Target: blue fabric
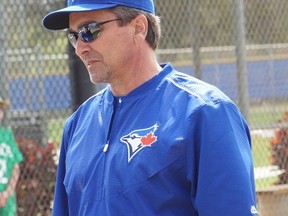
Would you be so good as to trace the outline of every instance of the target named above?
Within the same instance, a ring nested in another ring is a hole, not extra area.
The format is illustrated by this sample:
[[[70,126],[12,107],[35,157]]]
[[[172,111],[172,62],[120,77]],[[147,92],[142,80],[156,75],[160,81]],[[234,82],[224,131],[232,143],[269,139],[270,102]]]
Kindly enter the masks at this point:
[[[146,11],[152,13],[154,13],[154,4],[153,0],[136,0],[138,1],[132,0],[68,0],[67,3],[67,8],[65,8],[65,11],[74,11],[74,9],[68,8],[69,7],[74,6],[78,6],[79,8],[94,9],[94,10],[103,9],[103,4],[105,8],[107,8],[111,7],[110,4],[113,7],[120,5],[138,9]],[[83,7],[81,6],[84,5]]]
[[[163,71],[124,97],[118,98],[116,104],[109,86],[105,89],[85,102],[67,121],[63,135],[54,200],[53,215],[58,216],[72,215],[77,216],[93,216],[97,215],[110,216],[149,216],[153,215],[164,216],[174,215],[189,216],[255,216],[252,210],[256,204],[250,134],[246,123],[235,104],[218,89],[194,78],[175,71],[170,64],[163,65]],[[109,125],[113,115],[113,123],[109,134]]]
[[[44,17],[42,21],[43,26],[48,29],[55,30],[65,29],[68,28],[69,22],[69,12],[76,12],[93,11],[107,9],[112,8],[118,6],[125,6],[145,11],[150,13],[155,14],[154,4],[153,0],[67,0],[67,7],[62,9],[51,12]]]

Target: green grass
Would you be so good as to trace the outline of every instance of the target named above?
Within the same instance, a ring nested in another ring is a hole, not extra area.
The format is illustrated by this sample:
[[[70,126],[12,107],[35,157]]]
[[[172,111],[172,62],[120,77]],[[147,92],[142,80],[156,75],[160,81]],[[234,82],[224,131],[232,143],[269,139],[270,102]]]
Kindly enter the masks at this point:
[[[255,167],[266,166],[270,165],[270,138],[254,135],[253,137],[252,135],[252,149],[253,153],[254,165]]]
[[[257,179],[255,183],[256,183],[256,189],[260,189],[269,187],[273,185],[274,185],[277,180],[277,177],[270,177],[272,178],[258,179]]]
[[[49,139],[51,139],[58,147],[61,142],[62,136],[62,135],[64,124],[65,121],[62,119],[58,119],[60,120],[53,120],[49,121],[48,126],[49,135]]]
[[[254,163],[254,167],[258,167],[267,166],[271,165],[270,160],[271,155],[270,142],[270,138],[255,135],[253,136],[252,137],[252,150]],[[273,185],[277,179],[277,177],[272,177],[270,178],[257,179],[256,182],[256,188],[258,189],[268,187]]]
[[[274,123],[282,117],[283,113],[283,111],[276,111],[272,112],[268,110],[260,112],[255,111],[251,113],[250,114],[249,121],[250,125],[255,126],[268,125],[272,123]]]
[[[248,122],[249,120],[249,125],[252,127],[267,126],[276,123],[283,116],[284,112],[288,111],[287,106],[288,108],[288,103],[277,103],[275,104],[263,104],[251,106],[249,112],[249,117]]]

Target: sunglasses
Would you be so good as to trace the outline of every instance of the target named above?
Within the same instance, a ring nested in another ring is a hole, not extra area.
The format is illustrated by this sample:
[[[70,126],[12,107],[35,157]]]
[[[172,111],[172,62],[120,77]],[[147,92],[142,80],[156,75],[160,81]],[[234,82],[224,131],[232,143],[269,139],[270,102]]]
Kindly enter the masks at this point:
[[[76,47],[76,43],[78,39],[78,38],[82,41],[86,43],[92,42],[93,41],[98,38],[101,32],[100,30],[100,26],[110,22],[115,21],[122,20],[119,18],[115,19],[114,19],[101,22],[97,23],[95,22],[89,23],[84,25],[78,29],[78,32],[71,32],[71,30],[68,34],[68,38],[73,47]]]

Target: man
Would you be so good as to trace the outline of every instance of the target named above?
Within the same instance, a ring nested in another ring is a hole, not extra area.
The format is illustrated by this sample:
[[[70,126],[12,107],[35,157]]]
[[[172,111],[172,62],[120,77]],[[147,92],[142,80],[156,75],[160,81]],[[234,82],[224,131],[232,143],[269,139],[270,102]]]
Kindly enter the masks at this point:
[[[160,37],[160,25],[159,18],[155,16],[153,0],[73,0],[68,2],[68,7],[48,14],[43,18],[43,26],[52,30],[69,29],[68,37],[78,55],[87,67],[91,82],[96,83],[110,83],[107,87],[83,103],[79,108],[67,121],[65,125],[57,175],[53,212],[55,216],[75,215],[128,216],[174,215],[179,216],[253,216],[257,215],[252,157],[251,154],[249,129],[235,104],[218,89],[192,77],[176,71],[171,64],[158,64],[155,53]],[[90,40],[82,38],[80,33],[86,26],[91,32],[94,38]]]
[[[11,130],[4,125],[2,121],[4,117],[4,112],[9,106],[9,101],[3,100],[0,96],[0,215],[7,216],[15,216],[17,212],[16,197],[15,191],[18,180],[20,175],[20,171],[19,164],[23,159],[23,157],[16,143],[15,144],[14,136]]]

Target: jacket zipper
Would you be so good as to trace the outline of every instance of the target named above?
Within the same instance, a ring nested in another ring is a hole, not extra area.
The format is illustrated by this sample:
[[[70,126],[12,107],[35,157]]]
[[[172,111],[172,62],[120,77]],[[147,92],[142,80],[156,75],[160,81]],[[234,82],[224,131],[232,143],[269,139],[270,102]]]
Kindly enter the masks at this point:
[[[103,150],[102,150],[104,154],[103,162],[103,166],[102,183],[102,187],[101,194],[100,196],[102,201],[104,198],[105,191],[104,182],[106,166],[106,154],[109,148],[110,140],[111,133],[115,117],[116,109],[117,109],[117,105],[119,106],[120,105],[122,101],[120,97],[118,103],[118,105],[116,99],[114,99],[113,108],[112,114],[110,119],[108,131],[107,135],[106,142],[104,145]]]

